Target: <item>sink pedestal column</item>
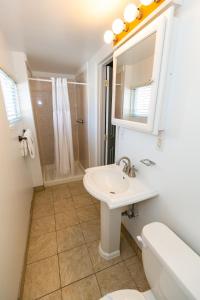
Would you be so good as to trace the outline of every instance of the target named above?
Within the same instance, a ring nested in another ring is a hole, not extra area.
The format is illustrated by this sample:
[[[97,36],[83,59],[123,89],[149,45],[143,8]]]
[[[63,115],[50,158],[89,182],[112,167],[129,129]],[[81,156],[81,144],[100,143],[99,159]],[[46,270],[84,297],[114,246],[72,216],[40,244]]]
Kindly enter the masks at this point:
[[[120,244],[121,224],[121,216],[122,208],[113,209],[109,209],[109,208],[105,202],[101,201],[101,241],[99,247],[99,252],[102,257],[107,260],[111,259],[120,255]]]

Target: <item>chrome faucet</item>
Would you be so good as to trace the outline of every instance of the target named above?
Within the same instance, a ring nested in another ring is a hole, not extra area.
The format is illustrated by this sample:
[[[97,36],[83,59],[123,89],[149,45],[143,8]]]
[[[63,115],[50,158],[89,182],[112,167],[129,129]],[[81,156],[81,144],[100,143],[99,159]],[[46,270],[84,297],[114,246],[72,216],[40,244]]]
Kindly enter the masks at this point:
[[[116,165],[120,165],[121,160],[124,163],[123,172],[129,176],[130,177],[136,177],[136,170],[134,166],[135,165],[131,166],[131,162],[129,158],[125,156],[123,157],[122,157],[116,161]]]

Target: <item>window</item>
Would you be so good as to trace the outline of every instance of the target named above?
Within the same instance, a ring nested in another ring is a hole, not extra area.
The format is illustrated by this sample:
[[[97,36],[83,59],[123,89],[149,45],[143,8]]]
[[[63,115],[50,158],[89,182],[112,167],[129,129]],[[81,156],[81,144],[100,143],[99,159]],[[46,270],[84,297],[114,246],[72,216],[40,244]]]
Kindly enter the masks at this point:
[[[131,89],[125,88],[124,94],[123,113],[123,118],[127,120],[131,120],[135,122],[146,123],[147,123],[148,119],[149,111],[149,106],[152,96],[152,85],[150,84],[148,85],[142,86],[135,88]]]
[[[148,117],[149,110],[149,106],[152,95],[152,86],[151,84],[149,85],[143,86],[136,88],[133,90],[131,102],[133,105],[132,107],[133,115],[139,117]]]
[[[19,120],[21,117],[21,113],[18,96],[17,86],[13,79],[8,76],[4,71],[0,69],[0,82],[4,99],[7,116],[9,123],[12,124]]]

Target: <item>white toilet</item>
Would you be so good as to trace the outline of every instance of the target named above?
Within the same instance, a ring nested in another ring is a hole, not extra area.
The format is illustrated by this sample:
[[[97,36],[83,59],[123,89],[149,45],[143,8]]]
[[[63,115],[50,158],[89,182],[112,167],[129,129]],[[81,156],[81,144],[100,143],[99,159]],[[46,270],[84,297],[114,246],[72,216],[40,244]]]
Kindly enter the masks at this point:
[[[143,245],[142,250],[142,255],[144,268],[147,279],[151,288],[149,291],[142,293],[135,290],[120,290],[106,295],[100,300],[187,300],[200,299],[200,257],[189,247],[173,232],[166,226],[161,223],[151,223],[143,228],[141,241]]]

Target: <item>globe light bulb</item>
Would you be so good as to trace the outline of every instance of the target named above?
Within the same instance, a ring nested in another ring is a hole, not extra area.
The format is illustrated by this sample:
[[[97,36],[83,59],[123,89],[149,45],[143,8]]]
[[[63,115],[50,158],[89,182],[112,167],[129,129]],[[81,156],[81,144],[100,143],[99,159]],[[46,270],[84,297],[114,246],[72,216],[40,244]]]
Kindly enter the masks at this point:
[[[107,44],[113,43],[112,42],[114,38],[114,35],[112,31],[111,30],[107,30],[104,34],[104,42]]]
[[[124,27],[125,26],[123,21],[119,18],[115,20],[112,25],[112,29],[115,34],[119,34],[123,31]]]
[[[137,8],[135,4],[131,3],[127,5],[124,11],[124,15],[123,15],[126,22],[130,23],[130,22],[134,21],[137,17],[139,13]]]
[[[141,4],[145,6],[147,6],[153,3],[155,1],[153,0],[140,0]]]

